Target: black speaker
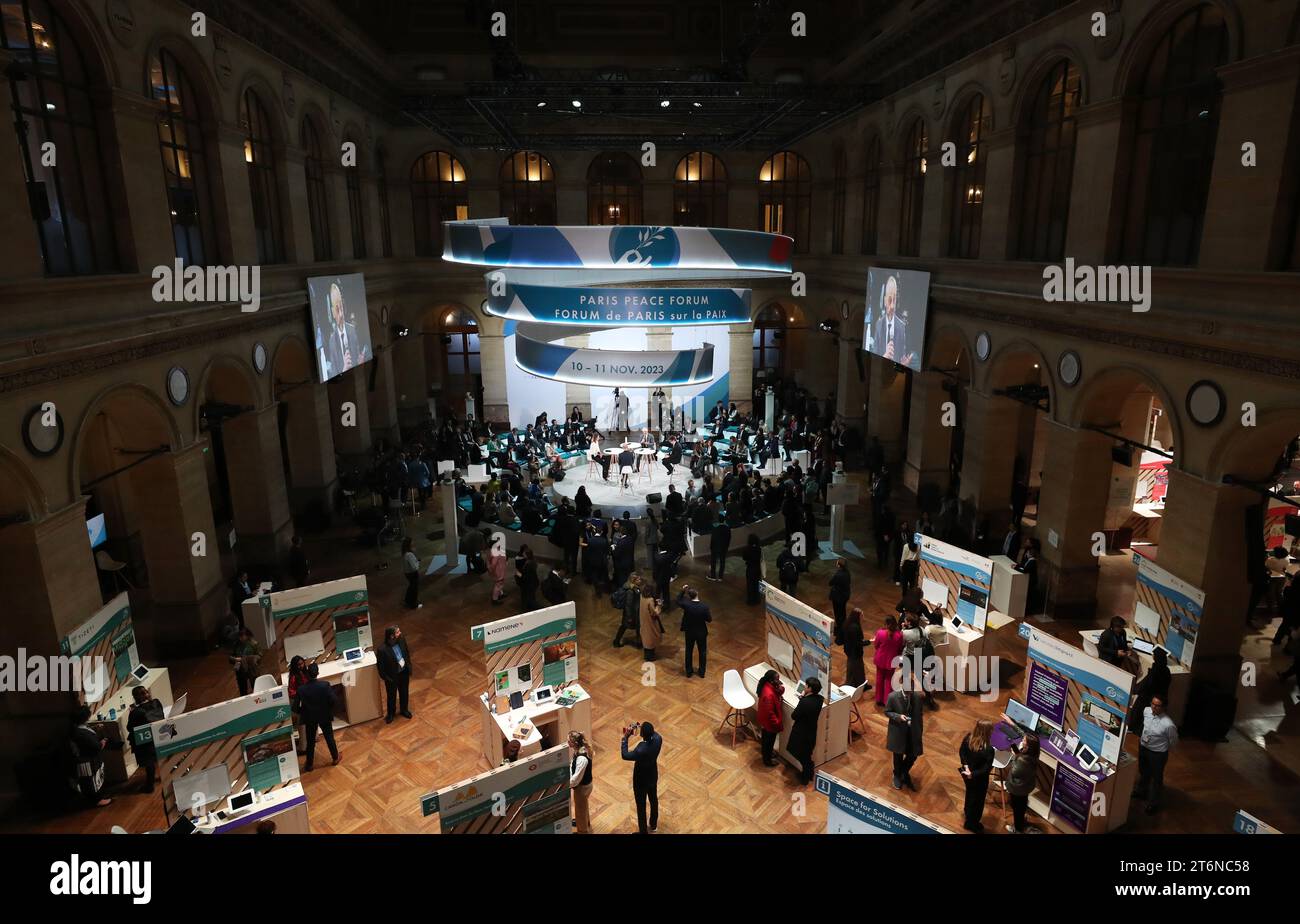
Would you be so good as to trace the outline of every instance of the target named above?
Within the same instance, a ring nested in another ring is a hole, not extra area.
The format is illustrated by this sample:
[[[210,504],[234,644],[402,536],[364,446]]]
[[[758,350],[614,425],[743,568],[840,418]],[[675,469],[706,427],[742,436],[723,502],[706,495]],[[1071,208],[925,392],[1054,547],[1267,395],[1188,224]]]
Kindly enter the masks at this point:
[[[648,494],[646,497],[647,504],[652,505],[662,503],[663,499],[663,495],[657,491],[656,493]]]

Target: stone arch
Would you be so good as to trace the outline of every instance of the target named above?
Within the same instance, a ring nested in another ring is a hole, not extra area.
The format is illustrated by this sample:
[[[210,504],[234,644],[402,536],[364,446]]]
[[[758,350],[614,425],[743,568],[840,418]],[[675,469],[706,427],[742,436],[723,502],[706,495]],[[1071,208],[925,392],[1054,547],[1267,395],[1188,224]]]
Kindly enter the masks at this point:
[[[1079,71],[1080,83],[1080,105],[1088,105],[1092,87],[1087,58],[1071,43],[1059,41],[1052,46],[1036,56],[1021,78],[1011,105],[1008,123],[1004,127],[1019,131],[1028,115],[1027,110],[1036,96],[1040,84],[1055,65],[1064,58]]]
[[[1290,441],[1300,435],[1300,407],[1268,410],[1260,414],[1254,427],[1241,427],[1230,421],[1233,411],[1229,407],[1227,431],[1213,449],[1208,466],[1209,481],[1217,483],[1226,475],[1234,475],[1244,480],[1263,480],[1270,475],[1278,455]]]
[[[1057,388],[1051,367],[1039,346],[1026,339],[1015,338],[997,346],[987,362],[983,378],[983,391],[989,394],[1012,385],[1023,384],[1033,370],[1036,362],[1039,379],[1049,390],[1049,416],[1057,420],[1059,411],[1057,397]]]
[[[941,323],[935,325],[930,334],[930,344],[927,351],[925,368],[940,369],[963,380],[966,385],[972,385],[974,376],[973,350],[965,331],[955,323]]]
[[[249,365],[239,358],[229,354],[218,354],[210,360],[197,380],[192,392],[191,402],[193,409],[195,433],[199,433],[202,416],[202,406],[210,397],[210,391],[214,391],[211,397],[226,403],[252,406],[255,411],[264,406],[257,378]]]
[[[885,162],[896,168],[906,162],[908,157],[907,145],[910,139],[910,130],[916,119],[920,119],[926,135],[926,157],[934,146],[934,136],[931,125],[932,119],[928,119],[922,106],[914,103],[906,108],[894,125],[890,146],[886,149],[891,157]]]
[[[962,84],[954,93],[950,95],[942,119],[942,124],[946,130],[951,130],[955,119],[959,117],[963,107],[976,95],[982,95],[987,102],[993,119],[993,131],[1002,128],[997,110],[997,94],[992,93],[979,79],[970,79]],[[942,140],[951,140],[946,138]]]
[[[273,89],[271,84],[259,71],[253,70],[246,74],[238,84],[235,99],[235,121],[238,125],[243,100],[247,91],[252,90],[261,102],[268,115],[273,147],[282,152],[296,132],[290,132],[280,94]]]
[[[27,466],[16,453],[0,444],[0,519],[17,514],[26,514],[29,518],[38,519],[48,513],[49,507],[46,494]]]
[[[1228,33],[1228,63],[1240,60],[1243,44],[1243,32],[1236,4],[1230,0],[1175,0],[1154,8],[1136,27],[1116,67],[1112,95],[1121,98],[1129,94],[1142,76],[1152,50],[1166,32],[1182,15],[1200,6],[1213,6],[1221,10]]]
[[[128,432],[141,438],[142,445],[156,439],[173,451],[186,445],[174,411],[167,401],[146,386],[136,383],[122,383],[108,388],[98,394],[83,411],[74,435],[69,454],[70,497],[82,496],[82,461],[90,428],[101,414],[118,411],[122,419],[129,422]],[[192,390],[190,400],[195,401]]]
[[[198,91],[198,105],[203,120],[217,125],[227,121],[221,110],[222,92],[208,64],[197,51],[194,43],[171,31],[159,31],[152,36],[145,48],[142,63],[142,87],[146,96],[150,94],[151,80],[150,70],[152,60],[160,51],[165,50],[176,58],[184,69],[185,75]],[[238,122],[237,109],[234,121]]]
[[[1147,387],[1161,403],[1163,413],[1167,416],[1173,437],[1173,464],[1181,466],[1185,445],[1182,407],[1160,381],[1143,368],[1130,364],[1107,366],[1081,383],[1079,393],[1073,403],[1068,424],[1074,427],[1098,426],[1113,423],[1106,415],[1109,408],[1118,413],[1122,408],[1123,403],[1136,387]]]

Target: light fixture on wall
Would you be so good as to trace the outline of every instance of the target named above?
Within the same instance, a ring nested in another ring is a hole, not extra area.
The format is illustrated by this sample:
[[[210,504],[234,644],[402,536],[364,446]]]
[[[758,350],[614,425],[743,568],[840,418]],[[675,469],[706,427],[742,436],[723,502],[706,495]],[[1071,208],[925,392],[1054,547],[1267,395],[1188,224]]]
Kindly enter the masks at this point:
[[[394,339],[406,338],[409,334],[409,329],[407,326],[400,323],[396,323],[391,328]]]

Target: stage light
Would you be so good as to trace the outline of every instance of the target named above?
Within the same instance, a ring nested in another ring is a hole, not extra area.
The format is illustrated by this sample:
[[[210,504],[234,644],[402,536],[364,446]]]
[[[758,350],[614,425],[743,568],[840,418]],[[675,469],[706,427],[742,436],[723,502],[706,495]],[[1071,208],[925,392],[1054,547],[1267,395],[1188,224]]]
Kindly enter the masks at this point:
[[[581,99],[573,99],[571,102],[573,108],[580,109],[583,105]]]
[[[548,104],[544,101],[539,101],[537,104],[537,108],[545,108]]]
[[[671,104],[670,100],[665,99],[660,101],[661,108],[668,108]]]
[[[692,104],[694,108],[701,108],[702,104],[700,102],[696,101],[692,103]]]

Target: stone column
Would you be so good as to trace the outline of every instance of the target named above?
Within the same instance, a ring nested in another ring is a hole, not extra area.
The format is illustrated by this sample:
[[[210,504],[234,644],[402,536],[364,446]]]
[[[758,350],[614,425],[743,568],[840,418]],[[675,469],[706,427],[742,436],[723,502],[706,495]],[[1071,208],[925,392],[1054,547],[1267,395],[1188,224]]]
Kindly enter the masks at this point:
[[[44,277],[44,264],[39,240],[29,207],[22,151],[11,133],[5,143],[0,145],[0,200],[10,204],[10,219],[0,224],[0,252],[5,254],[3,275],[6,279],[39,278]],[[8,102],[13,98],[7,69],[14,58],[6,49],[0,49],[0,98]],[[8,129],[12,132],[12,110],[8,109]]]
[[[1064,617],[1089,615],[1095,611],[1099,563],[1093,554],[1094,534],[1102,528],[1111,475],[1111,439],[1093,431],[1072,428],[1050,420],[1045,428],[1046,440],[1043,483],[1041,489],[1036,533],[1042,545],[1039,580],[1047,589],[1047,599],[1054,602],[1053,615]]]
[[[986,163],[981,222],[979,257],[988,260],[1009,259],[1012,247],[1011,230],[1011,206],[1014,183],[1014,167],[1016,134],[1013,127],[1005,126],[988,136],[985,152]]]
[[[484,407],[482,412],[484,420],[508,426],[509,418],[506,383],[504,336],[497,334],[487,334],[480,332],[480,358],[484,392]]]
[[[368,364],[353,368],[327,383],[328,409],[336,452],[350,465],[362,466],[366,461],[372,442],[369,420],[369,405],[367,392]]]
[[[340,163],[341,151],[337,148],[331,150],[327,147],[323,152],[324,164],[324,181],[326,192],[326,213],[333,260],[353,260],[354,256],[350,204],[343,170]]]
[[[128,209],[130,241],[118,243],[134,249],[136,264],[141,272],[147,274],[157,265],[171,266],[176,256],[170,217],[170,207],[161,173],[150,170],[126,170],[121,173]],[[159,164],[158,120],[161,112],[160,104],[125,90],[115,88],[112,92],[113,123],[120,162],[128,164]],[[81,157],[94,156],[93,152],[82,150]],[[119,235],[126,229],[118,228]]]
[[[913,374],[903,479],[904,485],[916,494],[923,509],[932,502],[936,503],[948,486],[952,435],[956,420],[956,408],[949,414],[945,413],[945,404],[954,400],[945,388],[946,378],[940,372],[927,371]]]
[[[948,207],[948,187],[952,180],[950,174],[954,168],[945,168],[942,164],[942,142],[950,140],[942,123],[932,122],[928,139],[929,150],[926,155],[926,172],[923,178],[924,192],[921,208],[922,216],[918,255],[923,258],[936,258],[947,253],[946,218]]]
[[[732,324],[728,329],[730,355],[729,360],[729,401],[735,402],[741,413],[748,413],[752,407],[753,381],[753,324],[737,325]],[[707,415],[709,407],[702,407],[702,418]]]
[[[845,335],[847,331],[841,330],[841,337],[838,347],[838,360],[836,386],[836,412],[848,426],[857,428],[861,433],[865,418],[866,388],[864,375],[860,377],[858,359],[862,359],[865,374],[865,357],[856,356],[860,351],[860,342],[854,343]]]
[[[1076,142],[1065,252],[1081,264],[1105,264],[1107,260],[1112,201],[1115,194],[1115,153],[1121,142],[1123,102],[1113,98],[1084,106],[1076,112]]]
[[[156,456],[130,470],[149,569],[149,625],[146,630],[151,633],[160,656],[199,655],[207,652],[219,626],[231,609],[229,595],[222,577],[220,551],[227,537],[217,535],[212,514],[204,455],[208,445],[203,441],[185,449]],[[202,535],[204,555],[196,555],[196,535]]]
[[[391,354],[391,363],[393,368],[398,422],[404,427],[417,427],[429,417],[428,402],[429,389],[426,370],[423,337],[419,335],[412,335],[393,340],[386,352]],[[444,396],[444,402],[454,408],[463,408],[463,395]]]
[[[869,398],[867,408],[867,443],[873,437],[878,438],[883,446],[886,463],[895,471],[903,456],[903,400],[906,387],[906,374],[898,372],[894,363],[873,354],[868,356]]]
[[[372,440],[384,438],[395,444],[400,438],[391,343],[380,348],[376,347],[375,358],[375,386],[373,390],[368,391],[369,417]]]
[[[968,388],[964,449],[960,487],[962,499],[974,509],[977,520],[987,517],[989,524],[988,536],[1000,537],[1010,520],[1011,493],[1018,442],[1018,433],[1021,405],[1009,398],[986,395]]]
[[[1159,551],[1159,566],[1205,592],[1206,597],[1191,670],[1194,679],[1203,678],[1230,692],[1238,682],[1241,661],[1240,650],[1246,628],[1245,615],[1251,594],[1248,570],[1248,548],[1243,527],[1246,509],[1261,502],[1260,495],[1242,487],[1212,483],[1171,467],[1169,471],[1169,491]]]
[[[273,404],[261,410],[246,412],[230,419],[223,424],[223,443],[233,511],[233,518],[238,537],[237,558],[242,564],[278,576],[280,567],[287,558],[293,528],[284,476],[278,424],[278,406]]]
[[[280,395],[280,401],[286,405],[285,437],[288,453],[290,477],[289,493],[292,510],[296,513],[317,509],[329,512],[332,508],[333,491],[337,481],[336,464],[327,386],[319,384],[309,384],[291,388]]]
[[[1105,512],[1103,529],[1116,529],[1123,527],[1133,514],[1136,487],[1139,475],[1142,450],[1133,446],[1132,466],[1112,461],[1109,494]],[[1119,434],[1134,441],[1146,442],[1147,431],[1151,413],[1152,395],[1148,392],[1138,392],[1129,396],[1122,404]]]
[[[286,260],[290,262],[315,263],[315,245],[309,211],[304,152],[297,148],[285,148],[275,152],[280,160],[281,211],[283,218]]]

